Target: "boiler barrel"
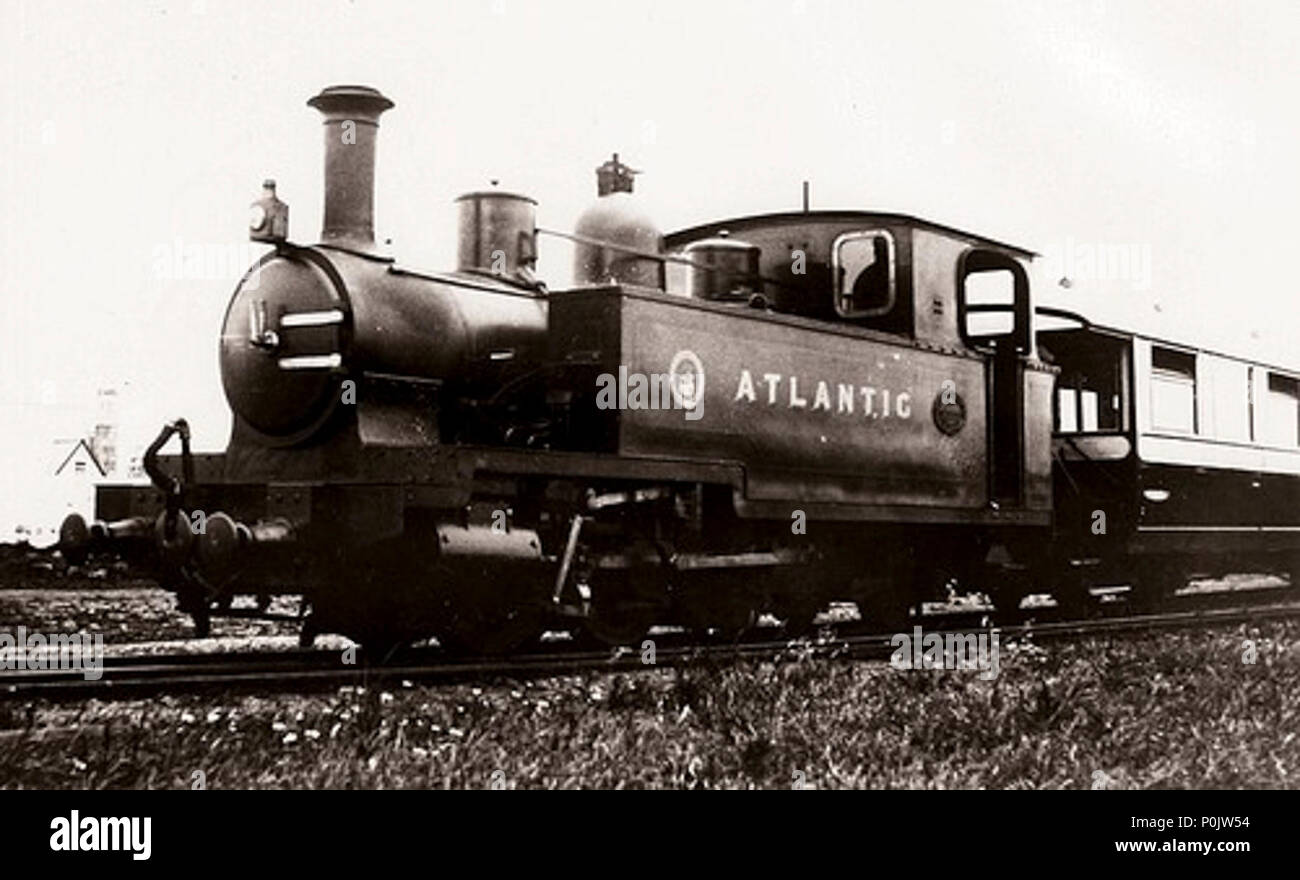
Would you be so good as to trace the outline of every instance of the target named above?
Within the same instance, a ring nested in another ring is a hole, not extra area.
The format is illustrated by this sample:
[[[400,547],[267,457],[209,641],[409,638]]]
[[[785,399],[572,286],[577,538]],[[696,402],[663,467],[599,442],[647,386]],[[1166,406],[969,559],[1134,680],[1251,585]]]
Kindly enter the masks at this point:
[[[399,270],[390,263],[337,249],[290,250],[266,258],[241,282],[227,310],[221,338],[221,375],[229,404],[252,428],[274,437],[290,437],[309,434],[337,402],[340,377],[367,372],[469,383],[481,377],[500,381],[537,365],[546,345],[547,302],[529,290],[482,278],[460,275],[432,276]]]

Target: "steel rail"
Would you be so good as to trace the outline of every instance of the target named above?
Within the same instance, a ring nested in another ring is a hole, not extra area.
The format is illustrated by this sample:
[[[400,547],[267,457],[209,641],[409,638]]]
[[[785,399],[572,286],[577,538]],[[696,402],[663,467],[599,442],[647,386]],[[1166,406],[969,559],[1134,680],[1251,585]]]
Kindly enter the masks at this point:
[[[751,658],[782,662],[805,658],[885,659],[892,653],[894,633],[835,635],[826,627],[818,638],[710,644],[656,645],[654,665],[644,664],[639,650],[557,651],[497,658],[452,658],[437,649],[412,649],[385,665],[368,662],[358,648],[355,666],[342,663],[342,651],[231,652],[222,654],[111,658],[104,660],[101,679],[87,680],[81,670],[0,670],[0,700],[47,699],[125,699],[156,693],[307,690],[348,685],[387,686],[400,682],[451,683],[500,678],[532,678],[588,672],[631,672],[711,661],[732,662]],[[1042,623],[1032,622],[996,627],[1002,640],[1031,639],[1036,643],[1300,618],[1300,601],[1264,605],[1254,604]],[[941,635],[989,632],[989,626],[927,627],[922,617],[912,624]]]

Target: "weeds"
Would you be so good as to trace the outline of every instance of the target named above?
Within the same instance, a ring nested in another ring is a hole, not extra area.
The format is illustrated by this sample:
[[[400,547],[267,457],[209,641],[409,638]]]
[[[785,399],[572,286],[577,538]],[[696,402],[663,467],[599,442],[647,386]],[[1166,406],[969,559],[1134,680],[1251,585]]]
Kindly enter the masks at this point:
[[[315,696],[184,698],[71,707],[4,704],[0,713],[0,782],[9,787],[188,788],[195,771],[203,771],[208,787],[383,788],[666,787],[942,787],[1078,788],[1105,787],[1296,787],[1300,777],[1300,625],[1288,622],[1209,632],[1089,640],[1045,649],[1026,642],[1003,644],[1001,676],[990,682],[963,671],[899,671],[882,664],[808,659],[723,665],[708,661],[675,669],[448,687],[413,687],[385,680]],[[1242,663],[1242,643],[1250,638],[1258,645],[1257,663]],[[70,731],[64,738],[40,733],[61,728]]]

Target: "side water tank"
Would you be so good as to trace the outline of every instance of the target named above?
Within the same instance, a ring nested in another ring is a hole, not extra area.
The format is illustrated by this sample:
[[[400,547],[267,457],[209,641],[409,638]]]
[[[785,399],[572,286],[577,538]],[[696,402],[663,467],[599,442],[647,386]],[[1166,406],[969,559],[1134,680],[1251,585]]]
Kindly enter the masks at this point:
[[[665,287],[662,232],[633,195],[633,176],[636,172],[620,162],[616,152],[612,159],[598,168],[598,198],[580,217],[576,225],[574,285],[626,284],[661,289]]]

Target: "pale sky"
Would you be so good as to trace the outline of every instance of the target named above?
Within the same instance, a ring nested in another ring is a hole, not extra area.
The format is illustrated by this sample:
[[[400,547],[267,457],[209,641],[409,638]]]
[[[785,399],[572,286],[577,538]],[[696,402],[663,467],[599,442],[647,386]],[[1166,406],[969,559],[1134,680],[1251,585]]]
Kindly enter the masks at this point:
[[[0,0],[1,89],[0,200],[4,213],[0,324],[0,539],[55,465],[51,441],[91,431],[96,387],[123,384],[123,443],[138,447],[167,417],[187,416],[202,448],[221,449],[230,427],[217,370],[217,332],[238,271],[202,278],[169,278],[167,255],[190,244],[244,257],[247,206],[270,176],[290,206],[290,238],[315,242],[321,223],[320,117],[303,102],[325,85],[356,82],[377,87],[398,104],[381,120],[375,224],[404,264],[448,269],[455,255],[453,198],[494,178],[539,200],[539,224],[566,230],[594,195],[594,168],[613,151],[642,171],[637,190],[665,230],[746,213],[795,209],[803,179],[811,179],[813,206],[908,212],[1034,248],[1051,256],[1038,297],[1126,326],[1296,365],[1292,206],[1300,202],[1300,6],[1293,2],[825,2],[482,3],[215,2],[71,4]],[[539,274],[556,286],[569,278],[569,251],[544,244]],[[1098,251],[1123,257],[1108,272],[1091,267]],[[1053,286],[1063,264],[1076,282],[1068,291]]]

